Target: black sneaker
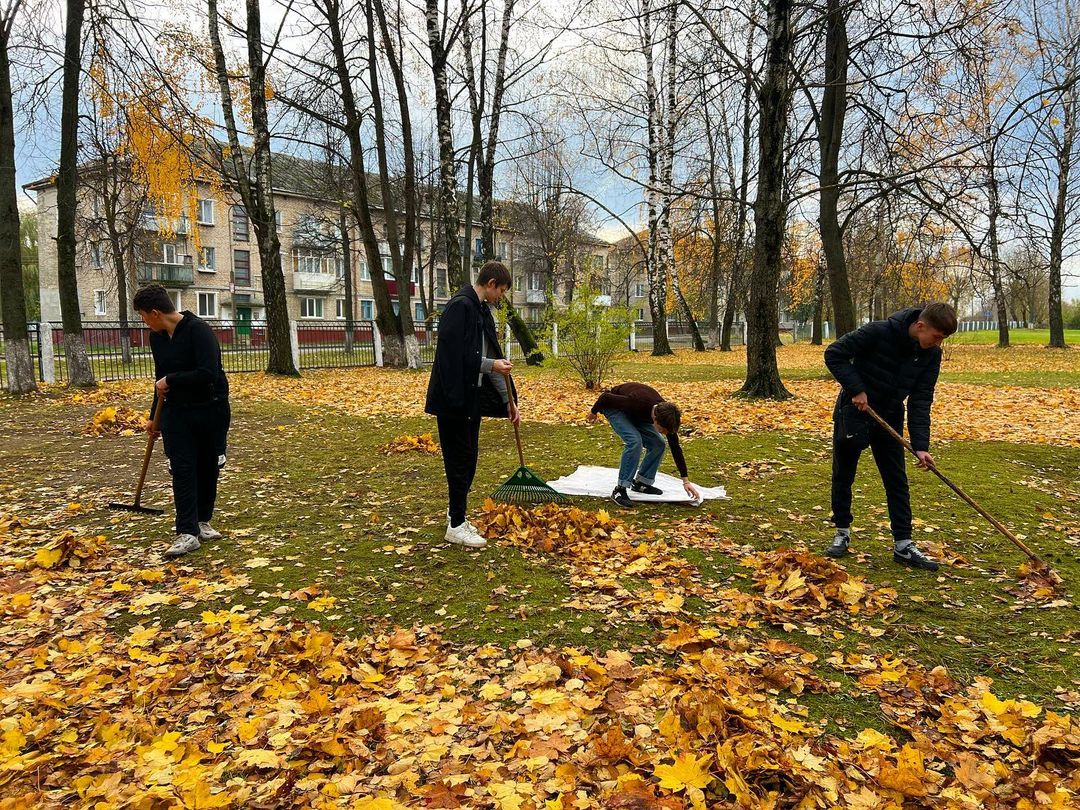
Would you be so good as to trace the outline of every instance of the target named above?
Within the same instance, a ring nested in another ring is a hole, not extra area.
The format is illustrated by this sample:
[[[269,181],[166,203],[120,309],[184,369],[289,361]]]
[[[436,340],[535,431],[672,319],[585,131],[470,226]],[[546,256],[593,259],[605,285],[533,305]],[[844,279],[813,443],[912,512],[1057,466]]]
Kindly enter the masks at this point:
[[[836,559],[846,556],[849,552],[849,536],[837,533],[834,537],[832,542],[825,551],[825,556]]]
[[[901,551],[894,550],[893,558],[895,562],[914,568],[931,571],[937,571],[939,567],[938,563],[924,555],[912,542]]]
[[[632,484],[631,488],[634,492],[652,495],[662,495],[663,491],[655,486],[636,481]]]
[[[634,503],[629,498],[625,487],[617,486],[613,491],[611,498],[617,505],[626,508],[630,508],[634,506]]]

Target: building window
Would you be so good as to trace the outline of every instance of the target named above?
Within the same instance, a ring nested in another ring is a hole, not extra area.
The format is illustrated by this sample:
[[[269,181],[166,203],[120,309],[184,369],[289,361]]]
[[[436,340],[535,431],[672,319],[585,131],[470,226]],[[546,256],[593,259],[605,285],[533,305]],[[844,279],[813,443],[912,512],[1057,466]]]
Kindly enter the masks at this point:
[[[524,289],[524,273],[519,273],[514,275],[514,289],[519,292]]]
[[[173,302],[175,308],[177,312],[182,312],[182,305],[181,292],[178,290],[169,290],[168,293]]]
[[[198,224],[203,225],[214,225],[214,201],[211,199],[198,199]]]
[[[500,242],[497,242],[496,254],[495,258],[500,261],[502,261],[507,257],[508,253],[507,248],[507,244],[504,240]]]
[[[239,286],[251,286],[250,250],[234,250],[233,269],[233,279],[235,284]]]
[[[394,279],[393,262],[392,257],[388,256],[382,256],[382,264],[384,277],[388,279]]]
[[[323,298],[306,297],[301,299],[301,318],[323,318]]]
[[[216,249],[213,247],[202,247],[200,252],[199,269],[200,272],[206,272],[211,273],[216,271]]]
[[[442,297],[448,296],[448,276],[446,268],[438,268],[436,271],[436,295]]]
[[[163,262],[166,264],[177,264],[177,258],[176,245],[169,243],[165,243],[163,246]]]
[[[645,297],[646,293],[646,286],[644,282],[637,282],[635,286],[635,291],[634,293],[635,297],[641,298]]]
[[[232,211],[232,223],[233,239],[245,242],[249,241],[250,225],[248,217],[246,212],[242,206],[233,206]]]
[[[414,320],[418,322],[425,320],[425,309],[423,303],[416,302],[414,306]]]
[[[342,298],[338,298],[336,301],[336,317],[339,319],[344,319],[346,310],[345,303],[346,305],[346,299]]]
[[[543,281],[541,273],[531,272],[533,273],[529,273],[528,282],[528,289],[531,291],[543,290]]]
[[[373,300],[367,299],[361,299],[360,304],[361,320],[367,320],[369,321],[374,319],[374,304]]]
[[[197,316],[204,318],[217,318],[217,308],[216,293],[210,292],[199,292],[197,295]]]
[[[274,214],[276,228],[280,229],[284,227],[284,220],[283,211],[279,209],[275,209],[275,216]]]
[[[360,279],[364,281],[370,281],[371,277],[370,276],[369,270],[366,258],[360,258]]]
[[[333,254],[329,254],[317,249],[309,248],[293,248],[293,254],[294,268],[296,272],[334,275],[338,278],[344,278],[344,269],[341,257]]]
[[[107,306],[106,291],[102,289],[98,289],[93,292],[94,298],[95,316],[105,316],[107,313]]]
[[[94,217],[100,217],[102,210],[102,199],[101,195],[95,192],[93,195],[93,213]]]
[[[645,312],[644,308],[639,308],[637,311],[637,321],[645,321]]]
[[[99,243],[91,243],[90,248],[90,252],[91,266],[94,268],[102,268],[102,263],[101,248]]]

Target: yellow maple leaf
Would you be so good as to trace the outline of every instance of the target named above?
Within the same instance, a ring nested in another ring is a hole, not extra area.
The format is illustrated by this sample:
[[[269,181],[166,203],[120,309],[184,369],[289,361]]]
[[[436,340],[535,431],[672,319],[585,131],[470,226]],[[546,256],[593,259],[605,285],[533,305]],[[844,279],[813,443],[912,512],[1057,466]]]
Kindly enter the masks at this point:
[[[285,763],[280,754],[274,751],[267,749],[250,749],[240,752],[236,759],[237,764],[241,766],[248,766],[263,769],[277,769],[285,767]]]
[[[35,552],[34,561],[38,567],[49,569],[56,567],[60,562],[64,553],[61,548],[41,547]]]
[[[660,786],[676,792],[682,791],[689,788],[706,788],[713,779],[712,775],[708,772],[712,761],[712,756],[708,754],[696,759],[692,753],[683,753],[678,755],[672,765],[657,765],[654,769],[654,774],[660,781]]]

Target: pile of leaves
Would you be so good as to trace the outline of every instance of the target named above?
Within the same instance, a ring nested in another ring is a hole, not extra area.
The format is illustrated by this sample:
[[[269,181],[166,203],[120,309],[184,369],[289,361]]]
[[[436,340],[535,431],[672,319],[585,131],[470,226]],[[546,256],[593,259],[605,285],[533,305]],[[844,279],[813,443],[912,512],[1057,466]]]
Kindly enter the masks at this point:
[[[550,552],[572,556],[591,556],[597,544],[612,549],[628,542],[636,533],[620,520],[610,516],[606,510],[590,511],[574,506],[563,506],[552,503],[530,508],[496,502],[488,498],[485,502],[477,525],[483,535],[489,539],[497,539],[527,550]]]
[[[742,628],[727,637],[689,622],[679,631],[699,644],[671,644],[675,660],[636,661],[627,651],[538,650],[524,639],[506,646],[450,644],[433,627],[386,628],[355,639],[220,601],[250,584],[241,574],[142,569],[103,543],[88,566],[26,569],[24,552],[54,539],[55,529],[0,516],[0,702],[0,792],[12,806],[343,807],[383,810],[408,807],[526,810],[589,808],[780,807],[898,808],[902,806],[1067,808],[1080,797],[1080,724],[1026,701],[998,699],[985,678],[962,690],[941,667],[928,673],[911,662],[838,653],[834,666],[851,674],[907,732],[904,741],[869,728],[840,737],[809,718],[797,695],[830,688],[811,670],[817,656],[779,639],[754,639]],[[579,516],[561,523],[580,545],[621,527]],[[147,618],[155,605],[218,603],[163,625]],[[511,514],[503,533],[530,531]],[[127,614],[134,622],[105,620]]]
[[[440,447],[431,433],[417,435],[405,434],[395,438],[382,448],[382,452],[387,455],[391,454],[411,452],[419,452],[437,456],[440,452]]]
[[[108,406],[95,413],[84,429],[84,433],[94,436],[115,435],[130,436],[144,429],[150,412],[137,410],[123,406]]]
[[[753,568],[753,584],[755,589],[764,595],[771,610],[776,615],[825,612],[836,609],[852,614],[872,615],[881,612],[896,602],[896,590],[889,588],[877,588],[861,577],[849,575],[845,569],[829,559],[805,550],[781,548],[773,551],[750,555],[743,560],[743,564]]]

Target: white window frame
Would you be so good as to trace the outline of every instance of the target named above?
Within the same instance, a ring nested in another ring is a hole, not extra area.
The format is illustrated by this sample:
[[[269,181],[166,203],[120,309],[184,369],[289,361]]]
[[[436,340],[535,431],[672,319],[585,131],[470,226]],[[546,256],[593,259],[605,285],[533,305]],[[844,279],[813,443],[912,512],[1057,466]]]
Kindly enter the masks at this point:
[[[335,312],[336,312],[335,318],[343,320],[345,319],[345,308],[346,298],[336,298]]]
[[[177,312],[183,312],[181,290],[168,290],[167,292],[173,300],[174,306]]]
[[[107,291],[103,289],[94,289],[93,294],[94,298],[95,316],[99,317],[107,315]]]
[[[178,262],[177,245],[170,243],[163,243],[162,246],[163,264],[177,264]],[[170,250],[171,252],[171,261],[170,258]]]
[[[98,269],[102,268],[103,264],[101,250],[101,246],[99,242],[91,242],[90,247],[90,262],[92,267]]]
[[[197,293],[197,310],[196,314],[201,318],[216,319],[218,311],[217,300],[217,292],[201,291]],[[208,310],[203,308],[204,301],[208,301],[213,305]]]
[[[421,322],[426,320],[424,309],[425,309],[423,302],[416,301],[414,304],[414,322]]]
[[[530,272],[528,280],[528,291],[542,291],[544,288],[542,274],[537,272]]]
[[[374,306],[374,299],[360,299],[360,310],[361,316],[360,320],[374,320],[375,311]],[[370,314],[367,316],[364,315],[365,306],[370,310]]]
[[[275,208],[275,226],[279,229],[284,227],[284,215],[282,210],[278,208]]]
[[[360,279],[363,281],[370,281],[371,277],[366,258],[362,257],[360,260]]]
[[[301,308],[300,309],[300,318],[305,319],[319,319],[323,318],[324,309],[323,298],[306,296],[300,299]],[[309,308],[309,304],[313,304],[314,314],[309,314],[305,311]]]
[[[197,221],[199,225],[205,225],[212,226],[216,223],[214,219],[215,213],[214,199],[205,198],[198,199]],[[208,218],[204,217],[204,205],[208,206],[209,214]]]
[[[392,262],[393,260],[391,256],[383,255],[382,260],[383,274],[386,279],[394,279],[393,267]]]
[[[635,297],[640,298],[645,297],[646,293],[646,286],[644,282],[636,282],[635,287]]]
[[[216,272],[216,249],[212,246],[204,246],[200,248],[200,253],[198,267],[198,271],[204,273],[212,273]],[[211,261],[208,263],[205,261],[207,257],[207,251],[210,252]]]

